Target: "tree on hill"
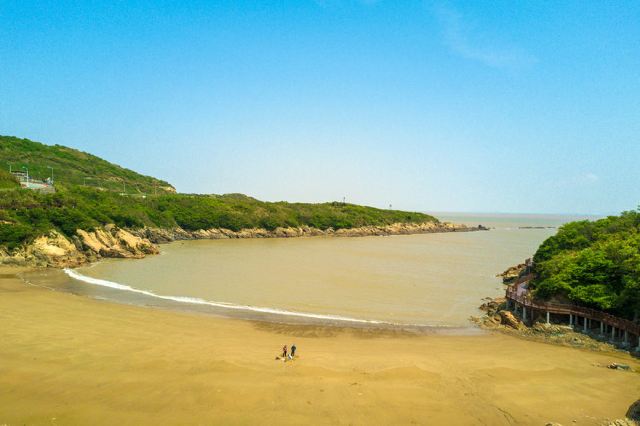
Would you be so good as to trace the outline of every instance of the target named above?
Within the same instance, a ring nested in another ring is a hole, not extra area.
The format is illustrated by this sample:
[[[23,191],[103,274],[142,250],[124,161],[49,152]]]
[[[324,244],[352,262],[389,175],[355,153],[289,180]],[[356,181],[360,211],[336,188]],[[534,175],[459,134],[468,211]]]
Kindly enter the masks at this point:
[[[537,297],[548,298],[558,295],[563,295],[579,304],[607,311],[631,319],[638,319],[640,315],[640,209],[626,212],[618,216],[612,216],[593,222],[586,221],[574,222],[563,225],[555,236],[550,237],[539,248],[534,256],[536,277],[532,285]]]
[[[177,194],[167,182],[120,167],[90,154],[60,146],[49,146],[23,139],[0,136],[0,165],[28,166],[31,174],[48,172],[47,166],[55,169],[57,193],[43,194],[19,188],[17,182],[6,172],[0,173],[0,188],[7,186],[0,197],[0,245],[12,249],[54,229],[68,236],[74,235],[77,229],[89,230],[110,223],[126,228],[156,227],[163,228],[179,227],[191,231],[201,229],[224,228],[236,231],[245,228],[263,228],[270,230],[280,227],[308,226],[323,229],[332,228],[336,229],[399,223],[437,222],[436,218],[422,213],[380,209],[343,203],[322,203],[316,204],[277,202],[264,202],[242,194],[213,195]],[[158,188],[157,196],[137,197],[121,195],[123,181],[130,188],[153,195]],[[93,183],[85,185],[87,176],[100,182],[99,186]]]

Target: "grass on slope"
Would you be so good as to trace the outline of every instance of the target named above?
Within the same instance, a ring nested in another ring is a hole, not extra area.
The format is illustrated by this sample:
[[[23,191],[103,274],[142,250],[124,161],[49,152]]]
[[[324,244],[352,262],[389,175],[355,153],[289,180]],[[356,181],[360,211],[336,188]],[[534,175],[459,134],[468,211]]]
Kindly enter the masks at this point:
[[[10,166],[15,172],[27,168],[31,177],[39,179],[44,179],[51,176],[52,168],[56,184],[60,186],[85,185],[102,188],[111,191],[123,192],[126,184],[126,193],[135,194],[161,192],[174,192],[173,187],[167,182],[151,177],[142,175],[133,171],[114,164],[90,154],[70,148],[58,145],[51,146],[25,139],[7,136],[0,136],[0,169],[8,171]],[[0,186],[2,181],[0,176]]]
[[[179,226],[187,230],[222,228],[234,230],[258,227],[270,230],[280,227],[309,226],[324,229],[331,227],[335,229],[348,228],[370,225],[383,225],[401,222],[417,222],[438,221],[434,217],[420,213],[378,209],[370,207],[339,203],[312,204],[279,202],[264,202],[240,194],[212,195],[167,194],[143,198],[122,196],[117,193],[77,186],[52,194],[44,194],[22,189],[4,192],[0,198],[0,245],[13,248],[55,228],[69,236],[74,235],[77,229],[90,229],[109,223],[114,223],[121,227],[138,228],[146,226],[169,228]]]
[[[19,184],[15,177],[11,175],[8,171],[2,170],[0,170],[0,190],[5,190],[18,188]]]

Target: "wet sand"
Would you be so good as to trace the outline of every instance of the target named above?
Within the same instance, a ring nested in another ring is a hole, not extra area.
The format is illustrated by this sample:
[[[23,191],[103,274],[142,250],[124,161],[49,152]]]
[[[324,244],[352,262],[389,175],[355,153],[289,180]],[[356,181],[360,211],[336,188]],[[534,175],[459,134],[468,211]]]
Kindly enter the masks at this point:
[[[527,341],[500,334],[462,336],[441,334],[422,335],[314,326],[289,326],[220,318],[213,316],[115,304],[26,285],[14,275],[18,269],[0,267],[0,424],[303,424],[544,424],[550,420],[566,424],[600,424],[604,419],[623,417],[630,404],[640,397],[640,377],[634,372],[610,370],[599,365],[620,361],[640,370],[640,363],[622,353],[599,353]],[[274,360],[281,346],[296,342],[300,356],[293,363]]]

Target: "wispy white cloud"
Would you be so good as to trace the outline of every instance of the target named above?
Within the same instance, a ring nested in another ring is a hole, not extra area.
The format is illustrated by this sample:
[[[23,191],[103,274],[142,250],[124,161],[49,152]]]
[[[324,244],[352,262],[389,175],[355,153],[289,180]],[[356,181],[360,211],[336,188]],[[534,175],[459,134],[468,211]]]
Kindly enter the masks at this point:
[[[599,176],[591,172],[588,172],[575,178],[577,183],[586,184],[592,184],[597,182],[600,180]]]
[[[479,34],[473,34],[469,25],[461,14],[449,6],[440,5],[432,8],[441,26],[444,43],[455,53],[465,58],[477,61],[491,67],[500,68],[519,68],[533,65],[537,62],[537,58],[533,55],[517,47],[500,47],[492,45],[482,44],[476,40]]]

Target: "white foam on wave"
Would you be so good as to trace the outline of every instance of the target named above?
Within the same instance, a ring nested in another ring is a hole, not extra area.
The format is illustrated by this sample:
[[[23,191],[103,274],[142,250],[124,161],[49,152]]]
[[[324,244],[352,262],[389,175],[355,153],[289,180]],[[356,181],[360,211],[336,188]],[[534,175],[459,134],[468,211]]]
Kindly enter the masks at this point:
[[[106,280],[99,279],[83,275],[72,269],[65,268],[64,272],[71,278],[90,284],[119,290],[132,292],[156,298],[189,304],[204,305],[228,309],[248,311],[280,315],[327,320],[371,324],[384,324],[395,325],[388,322],[373,320],[368,320],[328,314],[318,314],[283,310],[275,308],[260,307],[245,305],[240,305],[231,303],[210,301],[199,298],[180,296],[172,296],[160,295],[147,290],[142,290],[126,285]]]

